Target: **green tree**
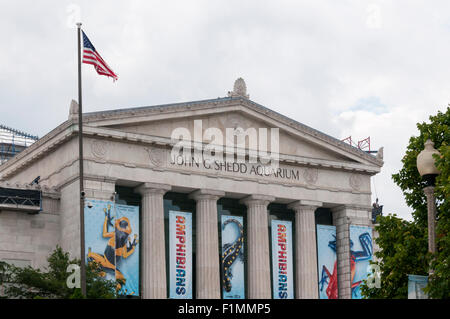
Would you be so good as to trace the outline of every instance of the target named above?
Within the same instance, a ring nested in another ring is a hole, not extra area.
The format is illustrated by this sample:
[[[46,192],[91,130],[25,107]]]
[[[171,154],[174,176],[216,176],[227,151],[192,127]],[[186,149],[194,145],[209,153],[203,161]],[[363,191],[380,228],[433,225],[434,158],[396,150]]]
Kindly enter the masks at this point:
[[[413,221],[409,222],[394,216],[380,216],[378,220],[379,224],[375,229],[380,233],[376,241],[381,250],[376,255],[378,261],[372,263],[379,267],[381,274],[381,288],[369,288],[366,282],[361,287],[362,294],[369,298],[407,298],[407,274],[427,275],[429,271],[430,260],[434,260],[430,266],[435,270],[434,275],[429,278],[429,283],[425,291],[433,298],[450,298],[450,240],[449,236],[450,220],[450,106],[445,113],[439,111],[436,116],[430,116],[430,122],[417,124],[420,135],[411,137],[405,155],[402,160],[403,166],[400,171],[392,176],[393,180],[401,189],[407,204],[412,210]],[[424,148],[424,144],[427,139],[431,139],[434,143],[435,148],[440,151],[441,157],[436,156],[436,164],[441,173],[436,180],[436,186],[435,191],[437,207],[437,253],[432,257],[428,252],[427,207],[426,197],[423,191],[425,185],[417,169],[416,162],[417,156]]]
[[[410,274],[427,275],[428,268],[427,249],[427,241],[426,234],[423,229],[414,222],[409,222],[398,217],[395,215],[378,216],[378,225],[376,229],[379,233],[379,237],[375,240],[381,249],[374,254],[380,261],[372,263],[380,266],[381,276],[380,288],[369,288],[365,283],[361,285],[361,291],[363,296],[370,298],[387,298],[391,299],[406,298],[407,294],[408,278],[406,274]]]
[[[57,246],[48,258],[48,266],[45,270],[35,269],[29,266],[25,267],[17,267],[0,261],[0,286],[4,287],[3,295],[7,298],[61,298],[65,299],[74,298],[84,298],[79,288],[69,288],[67,284],[67,280],[70,273],[66,272],[70,264],[80,265],[80,259],[70,259],[69,254]],[[107,280],[101,276],[101,269],[95,264],[89,264],[86,268],[86,274],[87,298],[103,298],[107,299],[116,297],[116,282]]]

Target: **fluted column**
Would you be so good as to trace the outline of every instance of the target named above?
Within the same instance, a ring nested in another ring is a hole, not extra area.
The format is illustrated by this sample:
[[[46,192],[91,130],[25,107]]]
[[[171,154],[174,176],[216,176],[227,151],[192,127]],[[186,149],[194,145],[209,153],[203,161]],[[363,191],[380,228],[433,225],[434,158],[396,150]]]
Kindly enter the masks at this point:
[[[371,207],[369,206],[346,204],[332,209],[333,223],[336,227],[336,244],[337,266],[338,288],[338,299],[352,299],[352,282],[351,265],[350,261],[351,257],[350,234],[350,225],[369,226],[371,225]]]
[[[351,299],[351,286],[350,247],[350,234],[349,230],[350,222],[350,208],[346,206],[340,206],[332,210],[333,223],[336,227],[336,245],[337,267],[338,291],[338,299]]]
[[[196,200],[196,299],[220,299],[221,295],[220,288],[220,270],[219,255],[218,230],[217,207],[217,200],[226,194],[220,191],[200,189],[190,194],[189,197]]]
[[[315,210],[323,203],[315,202],[298,201],[289,205],[289,208],[295,210],[295,232],[296,236],[295,240],[296,244],[295,256],[296,260],[296,299],[318,299],[318,284],[317,261],[316,235],[315,216]]]
[[[240,201],[247,206],[247,222],[248,262],[247,272],[248,280],[248,299],[271,299],[270,263],[269,243],[268,224],[268,214],[267,207],[269,203],[275,199],[274,197],[261,195],[250,195]]]
[[[142,236],[141,240],[142,250],[142,297],[145,299],[167,299],[166,268],[164,221],[164,216],[163,195],[172,188],[168,185],[152,183],[145,183],[136,189],[142,196],[141,210],[142,214]]]

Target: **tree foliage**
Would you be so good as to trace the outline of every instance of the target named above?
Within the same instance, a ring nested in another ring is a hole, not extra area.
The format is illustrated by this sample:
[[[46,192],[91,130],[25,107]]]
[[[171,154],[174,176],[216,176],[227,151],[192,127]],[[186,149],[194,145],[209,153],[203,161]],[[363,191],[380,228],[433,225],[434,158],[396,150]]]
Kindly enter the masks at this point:
[[[67,284],[67,279],[70,274],[67,270],[70,264],[80,265],[80,259],[70,259],[69,254],[57,246],[48,258],[48,267],[43,270],[30,267],[18,267],[0,261],[0,286],[3,286],[3,295],[7,298],[30,298],[34,299],[45,298],[62,298],[66,299],[73,298],[77,299],[83,297],[79,288],[69,288]],[[96,264],[91,264],[86,266],[86,274],[87,298],[112,298],[116,297],[116,283],[105,279],[101,275],[101,271]]]
[[[414,136],[410,138],[405,155],[402,160],[403,166],[400,171],[392,176],[393,180],[401,189],[407,204],[412,210],[413,221],[409,222],[401,219],[396,216],[380,216],[378,220],[379,224],[375,229],[380,233],[376,241],[381,251],[376,254],[378,261],[372,263],[379,267],[381,274],[381,288],[369,288],[365,282],[361,288],[364,296],[371,298],[407,298],[408,274],[423,275],[428,275],[431,260],[431,266],[434,270],[434,275],[429,278],[429,283],[425,291],[433,298],[450,298],[450,240],[449,236],[450,224],[450,106],[445,113],[439,111],[436,116],[430,116],[430,123],[418,123],[419,136]],[[435,191],[437,210],[436,230],[437,240],[437,253],[432,257],[428,252],[427,208],[427,201],[423,189],[425,185],[417,169],[416,161],[418,155],[424,148],[424,144],[428,138],[434,142],[434,147],[440,151],[441,156],[436,156],[436,165],[441,172],[436,181]]]
[[[393,215],[386,216],[379,216],[377,229],[379,236],[376,241],[380,248],[380,251],[376,252],[375,256],[379,261],[374,263],[380,267],[381,275],[381,279],[380,288],[369,288],[366,283],[361,285],[361,291],[364,296],[370,298],[388,298],[393,299],[406,298],[407,294],[408,279],[407,274],[427,275],[428,268],[427,249],[427,238],[423,228],[419,227],[415,222],[410,222]]]

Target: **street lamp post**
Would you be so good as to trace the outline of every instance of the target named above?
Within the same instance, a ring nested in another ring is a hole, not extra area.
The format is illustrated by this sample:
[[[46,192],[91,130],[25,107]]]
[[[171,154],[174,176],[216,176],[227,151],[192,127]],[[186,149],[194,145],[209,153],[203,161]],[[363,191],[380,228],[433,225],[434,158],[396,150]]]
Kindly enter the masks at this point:
[[[425,143],[425,148],[421,151],[417,157],[417,168],[419,172],[426,184],[424,188],[424,192],[427,198],[428,224],[428,249],[432,254],[436,253],[436,234],[435,230],[436,218],[436,207],[434,191],[435,181],[436,177],[440,172],[435,165],[435,159],[433,158],[433,154],[441,154],[434,148],[434,144],[429,138]],[[430,275],[433,273],[432,269],[430,269]]]

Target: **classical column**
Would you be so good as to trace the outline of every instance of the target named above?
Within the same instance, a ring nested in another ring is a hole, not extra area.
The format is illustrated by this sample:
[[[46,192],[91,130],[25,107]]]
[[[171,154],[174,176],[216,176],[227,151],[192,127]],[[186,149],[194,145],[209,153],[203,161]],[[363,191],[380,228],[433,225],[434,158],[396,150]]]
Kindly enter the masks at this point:
[[[247,272],[248,280],[248,299],[271,299],[270,263],[269,243],[268,224],[268,214],[267,207],[270,202],[275,200],[275,197],[260,195],[251,195],[239,201],[247,206],[247,222],[248,262]]]
[[[350,238],[350,225],[369,226],[371,225],[371,206],[343,205],[332,209],[333,223],[336,227],[336,241],[337,265],[338,287],[338,299],[352,299],[352,291],[351,287],[352,283],[351,267],[350,262],[351,255]]]
[[[351,299],[351,279],[350,256],[350,236],[349,232],[350,218],[350,209],[346,206],[340,206],[332,210],[333,223],[336,227],[336,244],[337,266],[338,290],[338,299]]]
[[[319,202],[305,201],[298,201],[289,205],[288,208],[295,210],[295,237],[296,280],[296,299],[318,299],[318,284],[317,261],[316,236],[315,214],[315,210],[323,204]]]
[[[142,249],[142,297],[145,299],[167,299],[166,272],[165,240],[164,227],[164,218],[163,195],[172,187],[168,185],[152,183],[145,183],[135,190],[142,195],[141,211],[142,213],[142,237],[140,241]]]
[[[220,299],[221,295],[220,286],[220,271],[218,233],[217,202],[219,198],[225,196],[224,192],[212,190],[200,189],[190,194],[189,197],[196,200],[196,299]]]

